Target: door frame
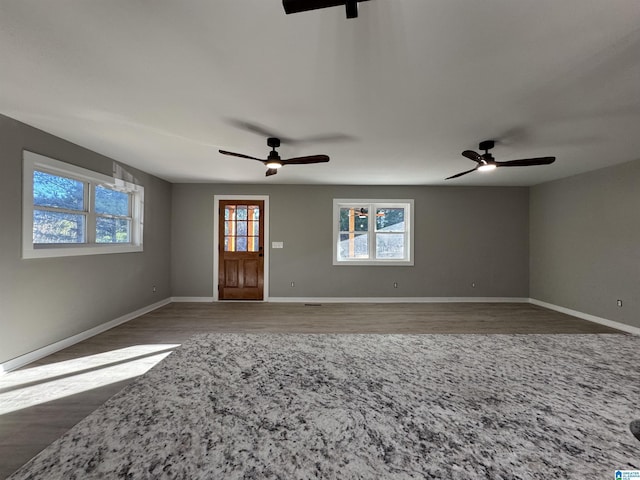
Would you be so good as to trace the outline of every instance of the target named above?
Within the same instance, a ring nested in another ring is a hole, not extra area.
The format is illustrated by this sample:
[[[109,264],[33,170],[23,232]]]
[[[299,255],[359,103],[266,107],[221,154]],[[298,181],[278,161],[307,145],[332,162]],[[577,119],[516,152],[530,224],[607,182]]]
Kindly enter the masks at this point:
[[[263,268],[263,302],[267,302],[269,297],[269,255],[270,251],[269,236],[269,195],[222,195],[214,195],[214,216],[213,235],[214,239],[213,252],[213,301],[226,301],[219,299],[218,287],[219,283],[218,277],[219,261],[219,209],[221,200],[260,200],[264,201],[264,211],[262,212],[264,225],[263,242],[264,247]],[[238,300],[230,300],[228,301],[238,302]],[[256,300],[251,300],[251,302],[256,302]]]

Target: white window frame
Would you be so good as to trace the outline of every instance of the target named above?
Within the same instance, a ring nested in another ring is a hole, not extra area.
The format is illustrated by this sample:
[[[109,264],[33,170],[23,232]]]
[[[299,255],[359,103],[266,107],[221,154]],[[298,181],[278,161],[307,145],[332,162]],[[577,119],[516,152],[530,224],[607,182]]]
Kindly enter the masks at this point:
[[[333,265],[384,266],[414,266],[414,199],[333,199]],[[359,207],[364,208],[371,212],[375,212],[377,208],[397,208],[401,207],[405,209],[405,238],[404,259],[375,259],[376,248],[375,235],[375,221],[368,221],[368,231],[363,233],[368,233],[369,258],[357,259],[339,259],[340,229],[340,207]]]
[[[144,187],[41,155],[24,150],[23,155],[23,202],[22,259],[121,253],[143,252],[143,242]],[[86,229],[85,242],[76,244],[33,244],[33,215],[34,211],[33,194],[33,175],[35,170],[73,179],[88,184],[88,189],[85,193],[86,207],[84,213],[86,217],[85,227]],[[130,208],[131,221],[130,236],[130,243],[96,243],[95,227],[97,214],[94,209],[94,190],[97,185],[129,193],[131,201]]]

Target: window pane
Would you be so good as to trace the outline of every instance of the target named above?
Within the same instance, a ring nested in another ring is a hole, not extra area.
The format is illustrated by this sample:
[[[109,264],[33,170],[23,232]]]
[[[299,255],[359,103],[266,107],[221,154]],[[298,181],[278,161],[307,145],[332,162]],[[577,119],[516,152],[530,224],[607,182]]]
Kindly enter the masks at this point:
[[[38,210],[34,210],[33,215],[33,244],[60,243],[84,243],[85,239],[85,216],[81,214],[72,214]]]
[[[405,208],[378,208],[376,211],[376,231],[395,232],[405,232],[405,227],[404,219],[405,213]]]
[[[240,221],[238,222],[237,223],[237,233],[235,233],[239,236],[246,236],[247,234],[247,222],[244,222]]]
[[[260,210],[259,206],[253,205],[249,207],[249,220],[258,220],[260,217]]]
[[[235,237],[225,237],[224,246],[224,250],[227,251],[235,251]]]
[[[255,222],[250,222],[248,226],[249,227],[248,234],[248,235],[257,236],[259,232],[259,222],[257,221],[253,221]]]
[[[231,220],[235,219],[235,206],[227,206],[229,207],[225,207],[225,220]]]
[[[354,218],[354,225],[355,231],[364,232],[368,231],[368,215],[365,213],[357,213],[356,211],[356,214]]]
[[[345,207],[341,207],[340,209],[339,228],[340,231],[349,231],[349,222],[351,211],[353,209]]]
[[[338,251],[339,257],[343,259],[368,258],[368,238],[367,234],[356,234],[353,233],[349,234],[340,234],[340,239]]]
[[[84,210],[84,182],[50,174],[38,171],[33,171],[33,195],[34,205],[68,209],[69,210]]]
[[[368,210],[360,207],[340,207],[340,231],[347,232],[353,231],[366,232],[368,229]]]
[[[126,193],[110,189],[100,186],[96,186],[95,191],[95,212],[101,214],[107,214],[121,216],[129,216],[129,207],[130,195]]]
[[[96,217],[96,243],[128,243],[130,240],[130,221],[127,219],[100,217]]]
[[[236,213],[237,219],[240,220],[246,220],[247,218],[247,206],[237,206]]]
[[[237,237],[236,239],[237,243],[236,247],[236,251],[240,251],[245,252],[247,251],[247,238],[245,237]]]
[[[383,259],[404,259],[404,234],[376,234],[376,258]]]

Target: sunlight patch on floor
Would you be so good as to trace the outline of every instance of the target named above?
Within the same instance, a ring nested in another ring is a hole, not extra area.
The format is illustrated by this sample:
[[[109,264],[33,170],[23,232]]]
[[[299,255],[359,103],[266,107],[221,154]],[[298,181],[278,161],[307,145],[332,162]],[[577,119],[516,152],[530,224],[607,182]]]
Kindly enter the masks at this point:
[[[70,360],[29,368],[25,368],[0,376],[0,415],[20,410],[132,378],[143,374],[170,354],[180,344],[147,344],[133,346]]]

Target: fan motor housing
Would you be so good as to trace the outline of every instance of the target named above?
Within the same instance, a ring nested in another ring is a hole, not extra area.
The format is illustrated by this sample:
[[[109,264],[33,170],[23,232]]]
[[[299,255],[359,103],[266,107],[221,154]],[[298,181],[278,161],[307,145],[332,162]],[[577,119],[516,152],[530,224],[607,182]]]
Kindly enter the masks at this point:
[[[271,137],[267,139],[267,145],[272,148],[276,148],[280,146],[280,142],[281,143],[279,138]]]
[[[495,141],[491,140],[486,140],[488,141],[484,141],[480,142],[479,147],[480,150],[484,150],[486,151],[494,148],[495,144]]]

